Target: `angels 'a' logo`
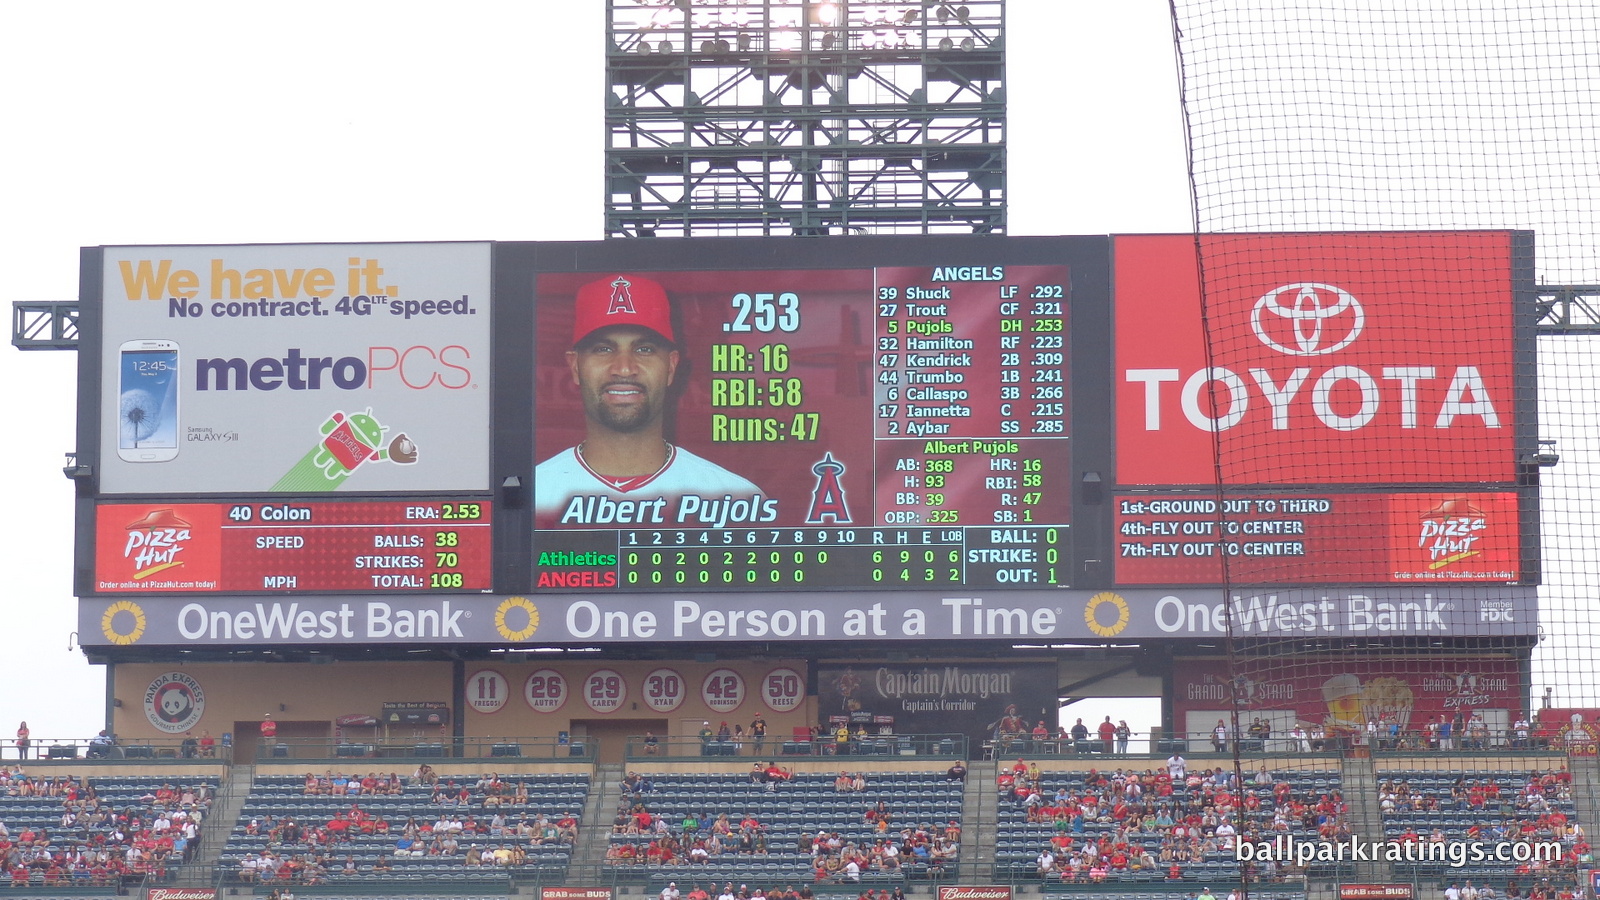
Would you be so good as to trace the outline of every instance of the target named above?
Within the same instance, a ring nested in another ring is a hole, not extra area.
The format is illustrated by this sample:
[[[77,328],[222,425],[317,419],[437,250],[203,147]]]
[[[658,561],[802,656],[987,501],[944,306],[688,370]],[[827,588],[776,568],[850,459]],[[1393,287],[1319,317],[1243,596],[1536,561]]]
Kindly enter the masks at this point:
[[[806,520],[806,524],[824,524],[826,518],[831,518],[834,524],[849,524],[853,521],[849,512],[844,491],[838,477],[846,470],[844,464],[834,459],[829,451],[822,460],[813,465],[812,472],[818,477]]]
[[[607,315],[623,314],[636,315],[634,303],[630,290],[631,284],[624,276],[618,276],[611,284],[612,292],[607,310]]]

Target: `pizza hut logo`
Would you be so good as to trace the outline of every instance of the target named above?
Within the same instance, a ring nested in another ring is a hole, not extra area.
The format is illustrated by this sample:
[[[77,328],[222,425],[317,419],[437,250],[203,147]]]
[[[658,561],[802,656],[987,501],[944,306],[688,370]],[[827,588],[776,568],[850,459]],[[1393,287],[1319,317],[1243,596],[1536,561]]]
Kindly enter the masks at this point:
[[[141,580],[162,571],[183,565],[185,561],[177,557],[185,548],[184,543],[192,537],[192,525],[177,515],[169,508],[151,510],[144,516],[125,525],[128,535],[123,551],[123,557],[133,562],[135,580]]]
[[[1362,333],[1365,322],[1364,309],[1358,300],[1348,292],[1333,285],[1305,282],[1281,286],[1260,297],[1252,309],[1250,323],[1255,336],[1274,351],[1293,356],[1321,356],[1334,353],[1352,344]]]
[[[1429,570],[1438,570],[1478,555],[1483,551],[1478,545],[1488,525],[1485,513],[1468,500],[1458,498],[1441,501],[1437,506],[1423,514],[1419,522],[1417,547],[1427,550]]]

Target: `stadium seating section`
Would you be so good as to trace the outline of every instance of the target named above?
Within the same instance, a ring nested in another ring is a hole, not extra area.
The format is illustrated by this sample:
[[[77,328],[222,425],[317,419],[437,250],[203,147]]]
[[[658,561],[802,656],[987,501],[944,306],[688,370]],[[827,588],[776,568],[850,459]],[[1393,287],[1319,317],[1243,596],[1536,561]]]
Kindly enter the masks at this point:
[[[1456,866],[1444,861],[1397,864],[1401,876],[1492,885],[1502,897],[1515,882],[1523,894],[1545,880],[1562,885],[1572,884],[1579,857],[1588,851],[1575,828],[1578,813],[1572,797],[1570,774],[1563,770],[1541,772],[1398,769],[1379,773],[1379,794],[1386,839],[1397,841],[1497,842],[1502,840],[1555,841],[1565,843],[1562,860],[1546,863],[1482,860]]]
[[[9,889],[9,897],[31,890],[87,896],[114,894],[121,886],[160,876],[194,852],[195,843],[183,838],[185,816],[194,820],[197,839],[219,783],[218,777],[175,772],[170,775],[106,776],[76,779],[69,775],[0,777],[0,820],[6,834],[0,838],[0,887]]]
[[[1247,770],[1240,788],[1226,770],[1197,768],[1172,781],[1158,760],[1132,761],[1127,769],[1094,772],[1087,762],[1042,758],[1019,780],[1039,795],[995,784],[952,781],[943,773],[853,758],[863,785],[839,784],[839,771],[800,771],[784,782],[763,783],[736,761],[660,766],[591,799],[594,771],[588,762],[557,772],[500,772],[495,786],[483,774],[444,774],[436,785],[405,777],[396,791],[354,795],[307,790],[306,773],[258,773],[225,839],[222,823],[203,821],[223,784],[221,774],[95,775],[73,783],[70,767],[8,784],[0,770],[1,888],[11,898],[109,897],[168,875],[195,848],[164,845],[151,830],[185,805],[210,832],[205,863],[221,852],[214,873],[245,896],[292,888],[298,898],[376,890],[407,897],[504,898],[514,882],[562,883],[582,846],[587,867],[579,881],[613,885],[650,900],[672,881],[686,897],[695,887],[809,888],[818,900],[881,900],[896,888],[924,897],[931,882],[966,882],[958,860],[963,840],[994,817],[994,848],[977,847],[978,879],[1009,883],[1109,900],[1189,900],[1205,885],[1220,897],[1242,877],[1223,824],[1230,803],[1245,806],[1248,840],[1287,835],[1301,842],[1347,835],[1351,826],[1340,763],[1330,758],[1291,760],[1268,756],[1266,770]],[[1442,758],[1392,757],[1378,763],[1370,809],[1381,810],[1382,833],[1390,841],[1560,841],[1564,858],[1554,862],[1399,863],[1392,876],[1440,890],[1452,881],[1535,900],[1559,900],[1577,887],[1577,871],[1589,852],[1564,759],[1553,755],[1534,760],[1460,761],[1461,768],[1441,766]],[[1298,871],[1267,870],[1252,891],[1252,900],[1304,900]],[[964,820],[963,808],[973,790],[985,801],[980,824]],[[121,839],[93,817],[97,810],[126,818]],[[1058,849],[1049,874],[1038,871],[1041,850]],[[417,853],[399,853],[409,831]],[[1093,842],[1098,865],[1082,853]],[[600,821],[583,823],[585,808]]]
[[[623,797],[621,816],[645,810],[653,830],[658,819],[678,846],[667,860],[660,857],[661,833],[636,834],[620,820],[614,822],[606,863],[619,877],[647,878],[656,890],[673,880],[684,890],[694,883],[752,883],[763,887],[856,881],[842,870],[829,870],[818,880],[814,863],[861,854],[859,883],[882,889],[937,873],[947,879],[957,876],[954,856],[934,862],[937,846],[949,854],[959,849],[950,828],[962,819],[963,786],[938,773],[868,772],[863,790],[836,790],[836,773],[797,773],[791,781],[770,785],[753,782],[749,773],[674,775],[642,772],[652,790]],[[702,863],[691,860],[695,843],[706,843],[723,815],[731,832],[721,852],[709,852]],[[930,856],[925,861],[910,853],[885,865],[883,847],[891,839],[897,846],[925,842]],[[748,820],[755,824],[741,853],[740,825]],[[831,851],[812,854],[812,842],[837,844]],[[698,824],[691,832],[684,827],[684,819],[692,815]]]
[[[1237,882],[1240,871],[1230,844],[1215,833],[1220,820],[1232,820],[1216,814],[1237,794],[1211,776],[1193,771],[1171,781],[1170,796],[1160,794],[1168,780],[1165,767],[1115,771],[1093,776],[1083,772],[1040,773],[1037,789],[1043,803],[1032,811],[1017,792],[999,794],[996,869],[1004,880],[1039,881],[1055,886],[1102,883],[1135,884]],[[1245,776],[1246,814],[1256,830],[1263,835],[1288,834],[1305,841],[1334,833],[1341,824],[1339,771],[1269,771],[1270,781]],[[1040,873],[1039,856],[1049,847],[1057,861],[1049,873]],[[1129,798],[1125,790],[1130,774],[1141,782],[1141,795]],[[1097,845],[1092,860],[1081,851],[1092,842]]]
[[[481,779],[446,776],[435,786],[407,778],[400,793],[353,796],[307,793],[304,775],[259,775],[222,853],[221,866],[231,880],[264,884],[341,884],[377,880],[465,884],[505,880],[508,874],[559,877],[568,867],[573,844],[555,826],[567,815],[580,820],[591,782],[587,771],[566,774],[497,772],[506,790],[497,806],[485,805],[490,791],[478,783]],[[488,860],[469,865],[468,858],[514,847],[525,857],[509,865]],[[353,823],[328,842],[322,836],[341,815]],[[397,846],[409,830],[418,855],[401,855]],[[460,830],[434,827],[441,821],[462,823]],[[253,871],[247,860],[272,862]],[[527,802],[517,802],[524,791]]]

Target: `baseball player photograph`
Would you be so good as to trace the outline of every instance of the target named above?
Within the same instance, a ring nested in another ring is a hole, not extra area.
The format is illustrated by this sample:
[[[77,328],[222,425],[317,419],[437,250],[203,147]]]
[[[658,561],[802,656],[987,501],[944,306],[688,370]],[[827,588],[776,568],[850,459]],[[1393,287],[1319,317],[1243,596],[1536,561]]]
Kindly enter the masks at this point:
[[[585,419],[584,440],[540,462],[535,469],[535,511],[539,527],[690,525],[713,526],[730,519],[759,520],[763,510],[775,516],[775,504],[754,483],[667,440],[667,433],[681,361],[669,298],[661,284],[643,277],[617,274],[586,283],[577,291],[572,345],[565,355],[568,372],[580,395]]]

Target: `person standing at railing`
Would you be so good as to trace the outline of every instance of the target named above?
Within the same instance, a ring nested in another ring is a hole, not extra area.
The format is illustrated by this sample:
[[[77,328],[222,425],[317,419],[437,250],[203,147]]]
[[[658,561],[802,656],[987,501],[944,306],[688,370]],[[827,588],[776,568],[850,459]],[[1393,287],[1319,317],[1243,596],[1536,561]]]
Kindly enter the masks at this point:
[[[259,729],[262,743],[267,744],[275,741],[278,727],[271,714],[267,713],[260,724]]]
[[[753,740],[755,749],[754,751],[757,756],[763,756],[767,730],[767,724],[758,712],[750,725],[750,734]]]
[[[31,733],[25,720],[22,720],[16,733],[16,746],[19,753],[19,759],[27,759],[31,744],[30,737]]]

